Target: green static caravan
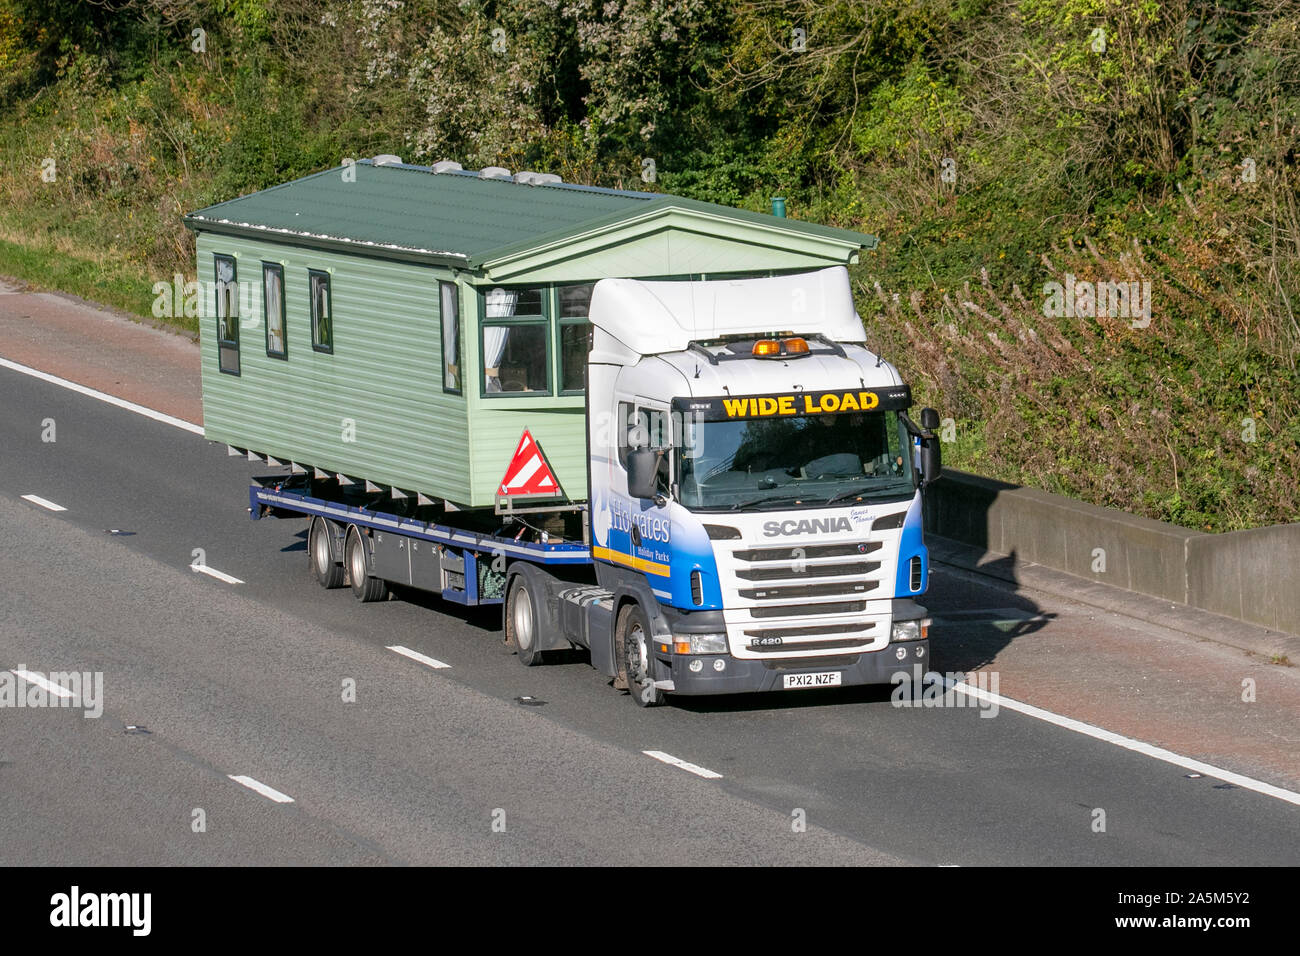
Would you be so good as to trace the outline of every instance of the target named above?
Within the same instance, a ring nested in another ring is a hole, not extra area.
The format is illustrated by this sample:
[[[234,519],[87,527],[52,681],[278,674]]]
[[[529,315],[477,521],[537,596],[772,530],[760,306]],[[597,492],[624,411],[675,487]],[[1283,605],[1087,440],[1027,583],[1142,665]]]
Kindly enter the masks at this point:
[[[876,239],[862,234],[661,194],[579,186],[546,174],[463,170],[455,162],[416,167],[385,155],[331,169],[190,213],[184,223],[196,233],[198,279],[210,290],[200,326],[205,437],[265,457],[470,508],[489,507],[526,428],[542,448],[568,502],[588,498],[584,384],[589,343],[587,308],[594,282],[603,278],[709,279],[797,272],[853,263]]]

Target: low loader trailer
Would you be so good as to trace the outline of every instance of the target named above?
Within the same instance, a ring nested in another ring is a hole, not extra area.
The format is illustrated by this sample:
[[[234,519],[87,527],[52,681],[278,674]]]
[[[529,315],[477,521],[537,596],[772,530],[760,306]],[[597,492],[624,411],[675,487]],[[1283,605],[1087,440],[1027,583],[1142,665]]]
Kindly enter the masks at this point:
[[[891,365],[869,350],[844,267],[769,278],[699,281],[599,280],[591,294],[582,428],[587,494],[567,495],[523,413],[518,441],[490,507],[473,507],[303,463],[289,473],[258,478],[248,491],[251,517],[307,518],[310,573],[325,588],[348,586],[365,603],[386,598],[392,584],[429,591],[461,605],[502,605],[504,635],[524,665],[541,664],[551,650],[586,648],[593,666],[647,707],[674,695],[708,695],[884,683],[929,661],[929,617],[918,601],[928,585],[928,555],[922,539],[921,495],[941,470],[936,411],[926,408],[912,421],[910,390]],[[573,458],[574,447],[549,450]]]

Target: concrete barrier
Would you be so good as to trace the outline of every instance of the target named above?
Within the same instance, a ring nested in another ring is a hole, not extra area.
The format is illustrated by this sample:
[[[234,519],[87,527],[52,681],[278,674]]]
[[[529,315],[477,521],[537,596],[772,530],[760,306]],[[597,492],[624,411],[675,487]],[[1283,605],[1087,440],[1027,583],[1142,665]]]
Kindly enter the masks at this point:
[[[927,492],[924,526],[927,532],[1098,582],[1214,612],[1289,633],[1300,633],[1300,523],[1224,534],[1208,534],[1043,492],[949,469]]]
[[[1300,522],[1214,535],[1203,535],[1189,542],[1187,571],[1190,604],[1217,613],[1291,633],[1300,633]]]

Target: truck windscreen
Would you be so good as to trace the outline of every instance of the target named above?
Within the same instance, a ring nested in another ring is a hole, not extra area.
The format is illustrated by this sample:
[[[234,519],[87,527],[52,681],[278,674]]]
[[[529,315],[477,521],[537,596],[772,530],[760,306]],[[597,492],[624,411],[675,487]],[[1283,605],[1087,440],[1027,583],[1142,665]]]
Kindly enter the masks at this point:
[[[823,507],[830,502],[911,497],[914,491],[910,440],[896,410],[704,421],[700,416],[676,415],[676,478],[681,504],[696,511],[725,511]]]

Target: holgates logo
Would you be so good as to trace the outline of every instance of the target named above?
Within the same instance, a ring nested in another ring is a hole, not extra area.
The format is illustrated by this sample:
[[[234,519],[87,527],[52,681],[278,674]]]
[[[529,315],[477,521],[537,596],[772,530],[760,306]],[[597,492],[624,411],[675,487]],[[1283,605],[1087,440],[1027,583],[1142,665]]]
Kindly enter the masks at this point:
[[[52,910],[49,923],[55,927],[131,927],[135,936],[148,936],[151,931],[151,893],[81,893],[78,886],[73,885],[69,894],[59,893],[51,897]]]

